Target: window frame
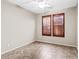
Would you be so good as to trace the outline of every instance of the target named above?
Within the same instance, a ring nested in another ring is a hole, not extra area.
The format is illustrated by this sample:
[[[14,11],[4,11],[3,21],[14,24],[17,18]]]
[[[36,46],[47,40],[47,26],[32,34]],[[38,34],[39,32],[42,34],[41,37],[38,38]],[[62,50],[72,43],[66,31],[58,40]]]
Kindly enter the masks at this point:
[[[65,14],[63,13],[59,13],[57,14],[53,14],[53,36],[58,37],[65,37]],[[62,14],[63,18],[63,35],[54,35],[54,17],[57,15],[61,16]]]
[[[51,36],[51,15],[44,15],[46,16],[42,16],[42,35],[47,36]],[[44,30],[43,27],[43,18],[45,18],[46,17],[50,17],[50,34],[44,34],[43,31]]]

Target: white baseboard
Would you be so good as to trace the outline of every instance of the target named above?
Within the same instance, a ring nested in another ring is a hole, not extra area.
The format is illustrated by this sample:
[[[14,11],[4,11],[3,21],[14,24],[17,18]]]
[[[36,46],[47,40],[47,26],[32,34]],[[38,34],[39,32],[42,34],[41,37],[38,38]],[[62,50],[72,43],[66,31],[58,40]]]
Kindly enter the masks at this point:
[[[35,41],[31,41],[23,45],[12,49],[2,52],[1,51],[1,55],[2,55],[9,52],[21,47],[29,44]]]
[[[48,43],[59,45],[67,46],[72,47],[76,47],[77,49],[77,46],[73,45],[61,44],[49,42],[45,41],[37,40],[36,41]]]

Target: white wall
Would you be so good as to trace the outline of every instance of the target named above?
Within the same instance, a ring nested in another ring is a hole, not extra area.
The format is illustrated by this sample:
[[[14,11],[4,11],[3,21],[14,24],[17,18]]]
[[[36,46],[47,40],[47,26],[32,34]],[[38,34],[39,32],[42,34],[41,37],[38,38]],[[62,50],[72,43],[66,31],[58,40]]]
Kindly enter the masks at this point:
[[[35,16],[32,12],[31,14],[30,12],[23,9],[15,5],[13,5],[7,2],[7,0],[2,0],[1,11],[2,9],[1,13],[2,11],[1,15],[2,13],[2,18],[1,22],[3,23],[1,23],[2,29],[1,28],[2,32],[1,30],[2,34],[1,45],[1,50],[2,54],[9,51],[22,46],[27,44],[33,41],[34,41],[35,29]]]
[[[56,44],[63,45],[76,47],[77,45],[77,7],[72,7],[74,8],[70,8],[62,10],[54,10],[50,12],[38,15],[37,20],[37,35],[36,33],[37,37],[36,35],[36,40],[39,41],[51,43]],[[63,37],[59,37],[47,36],[42,36],[42,16],[47,15],[48,15],[52,14],[50,15],[55,14],[57,13],[65,13],[65,37],[61,38]]]

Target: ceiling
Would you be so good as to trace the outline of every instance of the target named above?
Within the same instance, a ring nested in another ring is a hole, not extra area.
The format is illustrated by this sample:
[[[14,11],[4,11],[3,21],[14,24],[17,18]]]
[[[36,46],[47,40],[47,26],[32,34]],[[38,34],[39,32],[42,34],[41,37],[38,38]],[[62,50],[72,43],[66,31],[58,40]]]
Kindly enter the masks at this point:
[[[8,1],[21,7],[34,13],[37,14],[43,13],[54,10],[59,10],[71,7],[73,7],[77,6],[77,2],[79,1],[75,0],[8,0]],[[44,2],[45,2],[45,3],[44,4]]]

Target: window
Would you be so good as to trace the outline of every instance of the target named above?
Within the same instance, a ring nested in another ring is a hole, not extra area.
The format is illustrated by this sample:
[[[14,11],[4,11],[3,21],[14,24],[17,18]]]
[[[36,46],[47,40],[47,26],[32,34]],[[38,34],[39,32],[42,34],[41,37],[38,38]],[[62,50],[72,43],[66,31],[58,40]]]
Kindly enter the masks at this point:
[[[43,16],[42,17],[42,35],[48,36],[52,36],[50,35],[53,34],[53,36],[60,37],[64,37],[65,35],[64,31],[65,31],[64,27],[65,29],[64,24],[65,21],[64,20],[65,18],[64,13],[59,13],[61,14],[53,14],[53,20],[52,18],[53,21],[51,23],[51,15]],[[52,27],[52,28],[51,29],[51,27]],[[52,32],[53,32],[53,33],[52,34]]]
[[[51,36],[51,22],[50,24],[51,20],[51,15],[46,15],[48,16],[42,16],[42,35]]]
[[[61,14],[53,14],[53,36],[64,37],[64,13],[59,13]]]

